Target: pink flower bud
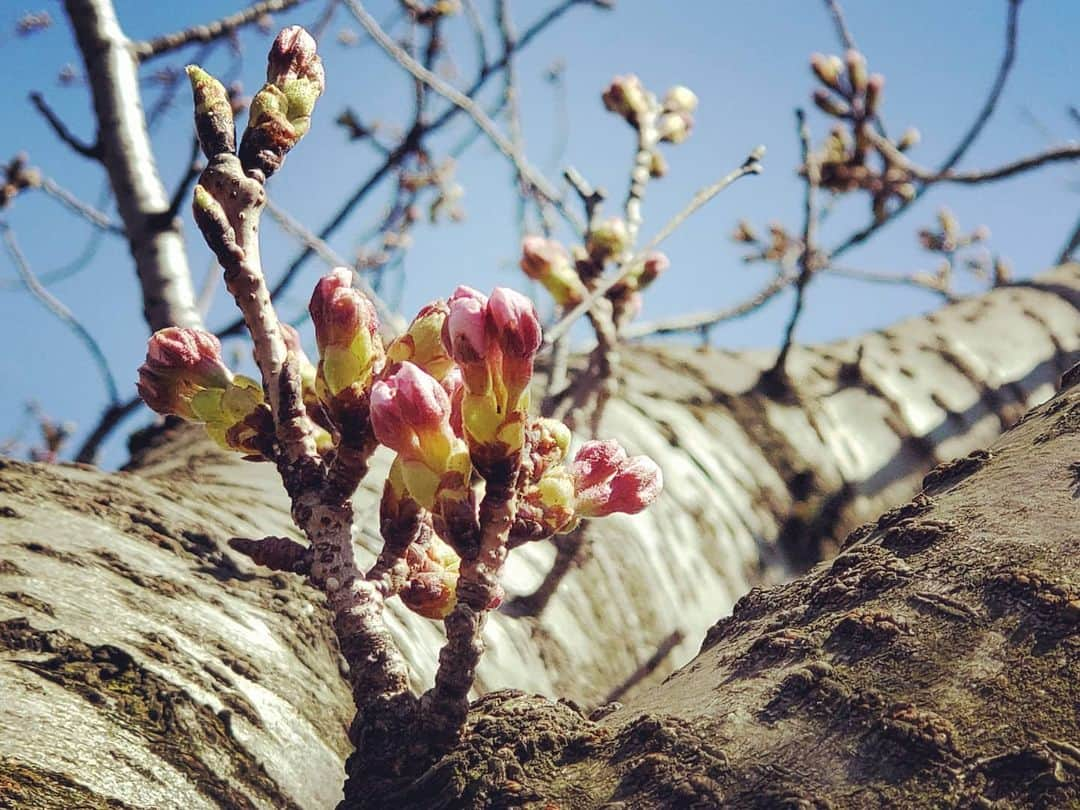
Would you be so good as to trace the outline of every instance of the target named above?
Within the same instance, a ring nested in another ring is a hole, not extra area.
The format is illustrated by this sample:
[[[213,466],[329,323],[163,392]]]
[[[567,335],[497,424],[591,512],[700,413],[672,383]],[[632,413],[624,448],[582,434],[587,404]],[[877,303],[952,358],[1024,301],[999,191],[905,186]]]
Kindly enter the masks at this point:
[[[283,29],[275,39],[268,56],[267,82],[280,87],[298,78],[303,78],[315,84],[320,93],[325,89],[325,76],[320,57],[316,53],[317,46],[313,37],[301,26],[293,25]]]
[[[378,319],[373,305],[365,295],[352,286],[352,271],[340,266],[321,278],[316,286],[309,303],[309,312],[315,327],[317,344],[321,352],[329,345],[348,347],[362,329],[366,329],[373,337],[378,334]]]
[[[158,413],[179,415],[190,419],[192,415],[190,401],[192,396],[204,389],[225,389],[233,379],[232,374],[224,364],[221,355],[221,344],[215,336],[202,330],[179,327],[168,327],[155,333],[148,341],[146,360],[139,370],[138,390],[145,403]]]
[[[637,281],[639,290],[651,284],[661,275],[669,269],[670,265],[670,261],[664,253],[657,251],[653,251],[647,255],[642,269]]]
[[[527,276],[540,282],[560,306],[571,306],[581,301],[587,292],[565,249],[559,242],[534,235],[525,237],[522,244],[522,255],[520,266]]]
[[[542,337],[541,324],[532,301],[527,297],[511,289],[500,287],[494,290],[487,304],[489,335],[497,344],[505,356],[522,359],[532,359],[541,345]]]
[[[458,363],[464,365],[474,364],[484,359],[486,355],[487,311],[488,298],[481,293],[464,285],[458,287],[448,300],[449,312],[442,328],[442,342],[448,354]]]
[[[616,440],[598,441],[594,440],[585,443],[579,450],[570,466],[571,473],[574,477],[576,490],[580,491],[604,482],[616,473],[620,465],[627,460],[627,453]]]
[[[372,388],[370,400],[370,410],[372,426],[379,441],[408,459],[420,456],[421,443],[434,435],[449,433],[450,402],[446,392],[435,379],[410,362],[403,362],[397,372],[385,380],[376,382]]]
[[[617,512],[632,514],[638,513],[656,500],[662,490],[663,482],[661,470],[654,461],[646,456],[627,457],[625,452],[617,442],[611,440],[587,442],[578,453],[570,467],[570,473],[574,480],[577,515],[584,517],[601,517]]]

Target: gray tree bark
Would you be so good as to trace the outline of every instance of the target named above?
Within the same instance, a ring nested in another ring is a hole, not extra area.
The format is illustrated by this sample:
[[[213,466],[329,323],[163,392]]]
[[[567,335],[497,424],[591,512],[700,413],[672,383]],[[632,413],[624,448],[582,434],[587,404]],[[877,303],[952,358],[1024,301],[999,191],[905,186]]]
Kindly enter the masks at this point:
[[[171,326],[201,327],[178,216],[169,211],[170,202],[158,174],[142,108],[135,54],[117,19],[111,0],[65,0],[65,7],[85,65],[98,128],[99,157],[108,174],[141,286],[144,317],[151,331]]]
[[[898,797],[919,787],[949,795],[1015,767],[1030,769],[1039,785],[1071,779],[1067,707],[1075,706],[1075,670],[1071,635],[1047,647],[1039,612],[1057,596],[1076,598],[1065,541],[1077,514],[1065,473],[1076,458],[1076,392],[1045,407],[1004,440],[988,463],[976,457],[955,469],[981,471],[946,494],[944,472],[925,502],[894,515],[828,567],[766,596],[755,590],[709,637],[706,651],[664,687],[638,694],[600,726],[569,705],[502,693],[478,703],[477,728],[490,745],[477,737],[415,785],[400,786],[419,807],[436,787],[449,806],[516,806],[533,794],[573,808],[624,800],[629,806],[684,805],[688,790],[699,790],[703,805],[755,806],[748,790],[797,806],[858,806],[878,788],[882,804],[892,795],[870,765],[888,760]],[[0,798],[17,806],[328,807],[338,800],[351,706],[326,618],[312,592],[290,577],[261,571],[226,548],[227,537],[292,534],[285,497],[268,465],[241,464],[183,430],[157,436],[122,474],[5,462],[0,474]],[[857,339],[791,353],[792,387],[775,391],[760,380],[773,354],[642,347],[628,354],[624,395],[610,406],[604,431],[657,458],[667,477],[667,493],[650,513],[591,528],[588,553],[574,563],[539,617],[497,616],[489,623],[478,691],[516,688],[597,708],[662,647],[683,638],[644,682],[654,684],[696,653],[707,630],[751,586],[780,580],[839,546],[848,529],[911,496],[929,466],[984,446],[1051,388],[1080,350],[1080,268],[1074,265]],[[431,684],[441,630],[396,606],[389,620],[419,689]],[[533,546],[512,554],[507,590],[525,594],[540,584],[555,555],[552,546]],[[363,555],[375,551],[377,467],[357,499]],[[934,716],[953,724],[956,749],[941,759]],[[1019,712],[1046,702],[1023,745]],[[353,796],[387,799],[354,773]],[[1039,681],[1025,698],[1007,666]],[[1009,681],[995,693],[986,672]],[[958,692],[965,677],[985,691]],[[931,751],[917,762],[907,749]]]

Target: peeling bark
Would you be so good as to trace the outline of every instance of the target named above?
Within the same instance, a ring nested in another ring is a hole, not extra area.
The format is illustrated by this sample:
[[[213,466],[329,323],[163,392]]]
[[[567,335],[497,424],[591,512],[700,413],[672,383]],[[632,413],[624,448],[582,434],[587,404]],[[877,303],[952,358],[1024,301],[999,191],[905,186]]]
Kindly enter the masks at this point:
[[[1080,349],[1080,269],[1073,265],[862,338],[790,352],[791,387],[779,391],[760,381],[774,354],[639,347],[626,352],[624,396],[610,404],[603,431],[658,459],[668,482],[667,493],[651,512],[590,527],[591,540],[539,617],[491,616],[478,681],[482,692],[512,687],[572,700],[574,704],[496,693],[474,707],[474,737],[413,785],[355,783],[352,791],[405,790],[420,807],[437,788],[467,806],[524,804],[529,791],[575,809],[608,799],[632,806],[685,806],[691,789],[744,807],[741,791],[799,790],[841,806],[874,806],[853,773],[881,788],[870,761],[898,761],[889,779],[946,794],[1018,768],[1046,768],[1047,780],[1072,778],[1061,717],[1077,700],[1060,676],[1076,661],[1072,635],[1049,643],[1040,617],[1047,601],[1076,591],[1065,545],[1076,483],[1078,394],[1056,400],[1007,436],[994,452],[939,469],[928,483],[928,498],[898,510],[828,567],[767,595],[755,590],[712,633],[705,653],[657,691],[632,692],[623,708],[597,726],[573,707],[596,708],[671,638],[684,638],[645,682],[653,684],[696,653],[707,630],[750,586],[778,581],[838,547],[849,529],[912,496],[929,466],[984,446],[1051,389]],[[31,806],[332,806],[339,796],[351,702],[324,608],[292,575],[258,569],[226,546],[229,537],[294,536],[285,495],[270,465],[241,464],[182,429],[153,437],[126,473],[5,462],[0,472],[0,791]],[[388,619],[418,693],[431,684],[442,629],[392,604]],[[362,560],[377,552],[378,498],[387,458],[377,453],[372,474],[356,498]],[[555,555],[549,544],[511,554],[506,584],[511,595],[535,589]],[[1045,680],[1056,709],[1031,706],[1003,665]],[[982,703],[956,679],[976,677],[979,660],[1009,681]],[[1037,713],[1027,739],[1007,700]],[[946,772],[979,764],[958,788]],[[956,731],[938,731],[928,712],[946,719]],[[943,662],[965,661],[966,671],[942,672]],[[981,737],[962,712],[989,724]],[[852,708],[869,689],[868,709]]]

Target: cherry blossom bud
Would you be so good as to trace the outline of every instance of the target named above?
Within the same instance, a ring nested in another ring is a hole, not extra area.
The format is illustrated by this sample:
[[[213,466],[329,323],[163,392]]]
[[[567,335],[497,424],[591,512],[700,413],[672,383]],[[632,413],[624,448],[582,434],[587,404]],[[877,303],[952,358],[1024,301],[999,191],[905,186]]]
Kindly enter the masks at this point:
[[[475,364],[484,359],[486,355],[487,309],[487,297],[472,288],[462,285],[457,288],[448,300],[449,311],[442,330],[442,341],[447,352],[456,362],[464,367]]]
[[[268,58],[267,82],[251,100],[247,127],[241,140],[238,155],[245,170],[259,170],[266,178],[280,168],[286,154],[307,133],[315,103],[326,87],[321,61],[315,51],[315,41],[301,28],[293,26],[283,30],[276,39]]]
[[[188,65],[186,70],[192,89],[194,99],[196,128],[202,150],[209,160],[222,153],[232,153],[235,149],[235,132],[232,105],[225,87],[215,78],[196,65]]]
[[[295,25],[282,29],[275,39],[268,55],[267,81],[284,89],[290,83],[300,78],[312,83],[320,93],[325,89],[325,76],[320,57],[316,53],[317,46],[313,37],[301,26]]]
[[[698,99],[695,93],[685,86],[678,85],[669,89],[665,95],[663,101],[663,108],[665,112],[684,113],[690,114],[695,111],[698,105]]]
[[[657,132],[661,141],[676,144],[681,143],[687,139],[693,127],[693,117],[689,114],[684,112],[672,113],[666,113],[659,118],[657,125]]]
[[[830,88],[840,90],[839,79],[844,66],[842,61],[839,57],[834,55],[826,56],[820,53],[813,53],[810,58],[810,66],[820,81]]]
[[[533,359],[541,344],[542,338],[541,324],[532,301],[527,297],[509,288],[499,287],[494,290],[487,304],[489,331],[490,338],[496,342],[504,355],[522,359]]]
[[[559,306],[570,307],[580,302],[587,293],[585,286],[573,265],[564,247],[555,240],[551,240],[538,236],[528,236],[523,239],[520,266],[526,275],[541,283]]]
[[[627,457],[625,451],[615,440],[587,442],[579,451],[569,469],[575,483],[576,513],[583,517],[601,517],[617,512],[633,514],[641,511],[657,498],[663,487],[662,473],[656,463],[646,456]]]
[[[243,375],[236,375],[224,389],[210,388],[198,392],[191,398],[191,407],[194,417],[204,423],[208,435],[222,448],[242,451],[250,456],[259,457],[272,440],[274,432],[273,421],[268,407],[265,403],[262,386],[256,381]]]
[[[645,260],[641,271],[637,278],[637,288],[640,290],[645,288],[651,284],[661,275],[669,269],[670,265],[670,261],[664,253],[657,251],[653,251],[648,254]]]
[[[845,55],[845,59],[849,81],[853,92],[857,95],[863,92],[866,88],[868,77],[865,57],[859,51],[850,48]]]
[[[572,475],[563,467],[556,467],[547,471],[536,483],[525,488],[518,499],[518,510],[510,535],[511,546],[539,540],[569,531],[577,525],[575,485]]]
[[[649,176],[655,179],[664,177],[668,171],[668,165],[666,160],[659,150],[653,150],[650,155]]]
[[[462,436],[462,403],[464,392],[464,380],[460,367],[454,366],[440,382],[447,394],[451,403],[450,426],[456,436]]]
[[[426,509],[435,509],[443,491],[455,500],[462,500],[468,496],[468,483],[471,470],[467,448],[462,440],[456,436],[450,424],[451,406],[447,393],[440,383],[407,360],[393,375],[376,383],[372,388],[370,400],[370,416],[373,429],[378,440],[398,453],[405,482],[411,496]]]
[[[407,608],[423,617],[440,621],[450,615],[456,605],[456,587],[459,576],[457,572],[435,570],[418,572],[409,576],[399,594],[400,598]]]
[[[381,340],[378,333],[378,319],[373,305],[365,295],[352,287],[352,272],[346,268],[338,268],[318,281],[308,308],[316,330],[316,340],[320,353],[318,376],[321,397],[325,400],[335,397],[345,389],[355,385],[361,389],[366,388],[376,367],[383,355]]]
[[[897,143],[897,148],[901,151],[905,151],[917,145],[921,139],[921,133],[916,127],[910,127],[904,131]]]
[[[652,103],[648,93],[636,75],[630,74],[623,76],[616,76],[603,94],[602,98],[605,108],[619,115],[632,124],[637,126],[640,116],[648,111]]]
[[[418,366],[437,380],[442,380],[454,366],[454,361],[448,354],[442,342],[442,330],[450,308],[444,300],[437,300],[423,307],[415,317],[405,333],[393,341],[387,349],[387,359],[394,363],[409,361]]]
[[[600,223],[590,232],[586,246],[590,256],[596,260],[600,261],[617,256],[629,248],[629,236],[624,221],[617,217],[612,217]]]
[[[813,92],[812,99],[817,107],[827,114],[836,117],[845,117],[850,114],[851,110],[850,106],[845,102],[825,90],[819,88]]]
[[[882,74],[876,73],[869,77],[866,85],[865,104],[865,111],[868,116],[876,115],[882,95],[885,83],[885,78]]]
[[[450,410],[450,402],[446,392],[438,382],[415,365],[407,361],[392,375],[373,384],[370,400],[370,411],[372,426],[379,441],[407,458],[420,457],[426,452],[437,452],[442,448],[424,447],[424,442],[439,441],[449,444],[453,435],[448,435]]]
[[[232,379],[232,374],[222,361],[220,343],[214,335],[198,329],[178,327],[168,327],[155,333],[148,341],[146,360],[139,370],[138,392],[150,408],[161,414],[175,414],[185,418],[193,418],[190,405],[191,397],[203,389],[225,389]]]

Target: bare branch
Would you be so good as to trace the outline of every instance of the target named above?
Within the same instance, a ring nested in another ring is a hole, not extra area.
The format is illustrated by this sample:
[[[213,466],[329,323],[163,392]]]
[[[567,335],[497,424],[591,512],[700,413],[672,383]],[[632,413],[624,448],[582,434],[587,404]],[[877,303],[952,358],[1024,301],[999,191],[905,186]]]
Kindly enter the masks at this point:
[[[82,217],[96,227],[106,232],[123,235],[124,231],[122,227],[112,221],[108,215],[98,209],[83,201],[48,177],[42,176],[40,188],[43,192],[55,199],[70,210]]]
[[[141,398],[137,396],[122,403],[115,403],[106,408],[94,429],[74,456],[77,463],[95,464],[101,445],[114,429],[120,425],[124,419],[139,409],[142,404]]]
[[[548,348],[570,329],[579,317],[594,306],[611,288],[626,278],[645,261],[649,253],[653,251],[693,214],[735,181],[748,174],[759,174],[762,170],[760,160],[764,153],[764,146],[759,146],[753,150],[741,166],[715,183],[700,190],[682,210],[676,214],[646,246],[625,262],[619,272],[613,274],[599,284],[576,306],[556,324],[545,332],[544,343]]]
[[[71,311],[42,285],[33,272],[15,237],[14,232],[6,222],[0,221],[0,229],[3,233],[3,240],[14,265],[28,291],[36,298],[59,320],[71,329],[88,350],[98,368],[110,400],[114,405],[119,399],[118,389],[107,360],[98,343],[89,332],[75,317]]]
[[[102,157],[102,151],[100,143],[88,144],[73,134],[59,117],[46,102],[40,93],[34,92],[30,94],[30,100],[46,120],[57,136],[75,152],[91,160],[100,161]]]
[[[131,48],[135,57],[140,63],[168,53],[193,43],[205,43],[229,35],[241,27],[256,22],[265,15],[285,10],[300,4],[303,0],[262,0],[236,13],[212,22],[194,26],[184,30],[156,37],[147,41],[132,43]]]
[[[824,0],[826,6],[832,18],[837,35],[844,48],[848,50],[857,50],[857,46],[844,17],[842,9],[836,0]]]
[[[1013,64],[1018,36],[1018,14],[1021,0],[1007,0],[1009,7],[1006,26],[1005,48],[1000,65],[986,100],[972,125],[938,169],[939,174],[949,172],[966,153],[979,135],[995,109]],[[875,219],[847,239],[829,253],[832,258],[838,257],[852,248],[862,243],[884,226],[894,221],[914,204],[926,190],[925,186],[918,189],[914,197],[903,203],[882,220]]]
[[[790,318],[786,328],[783,342],[775,363],[769,374],[774,377],[784,378],[785,373],[786,360],[793,342],[796,327],[805,303],[805,290],[817,268],[816,243],[817,217],[816,194],[820,179],[820,165],[811,150],[810,135],[804,111],[798,108],[796,115],[803,164],[806,170],[805,178],[803,246],[799,261],[800,269],[795,282],[796,298]]]
[[[384,180],[406,155],[412,152],[424,137],[440,130],[462,112],[458,106],[451,106],[437,118],[420,129],[414,127],[407,132],[396,147],[388,152],[384,161],[357,188],[350,198],[344,202],[317,235],[322,240],[328,239],[341,227],[360,203]],[[495,61],[482,66],[473,82],[465,92],[469,97],[477,94],[486,84],[490,78],[503,70],[512,54],[519,52],[548,27],[575,6],[587,4],[605,8],[604,3],[585,0],[564,0],[534,22],[522,33],[513,52],[505,52]],[[307,260],[316,254],[312,248],[306,247],[290,264],[270,291],[275,300],[292,282]],[[241,333],[244,329],[243,319],[237,319],[216,333],[222,338]],[[471,135],[457,149],[464,150],[471,142]]]
[[[1072,260],[1073,255],[1080,246],[1080,221],[1078,221],[1065,245],[1057,258],[1057,263],[1062,264]]]
[[[631,339],[638,339],[658,335],[692,332],[706,332],[719,323],[744,317],[760,308],[793,283],[797,277],[796,273],[778,274],[766,287],[750,298],[736,305],[716,311],[686,315],[660,321],[631,324],[623,333],[624,337]]]
[[[361,25],[385,52],[409,73],[469,115],[477,125],[506,158],[511,161],[518,173],[528,185],[559,211],[566,221],[580,233],[584,231],[584,224],[564,206],[557,192],[543,176],[530,166],[514,145],[500,132],[495,124],[470,96],[454,88],[415,60],[386,34],[358,0],[343,0]],[[510,57],[506,56],[507,64]]]
[[[944,174],[954,167],[962,158],[977,138],[994,112],[1015,60],[1018,31],[1018,16],[1022,0],[1007,0],[1009,7],[1006,28],[1006,36],[1005,47],[1000,65],[989,93],[976,119],[957,145],[937,170],[939,174]]]

